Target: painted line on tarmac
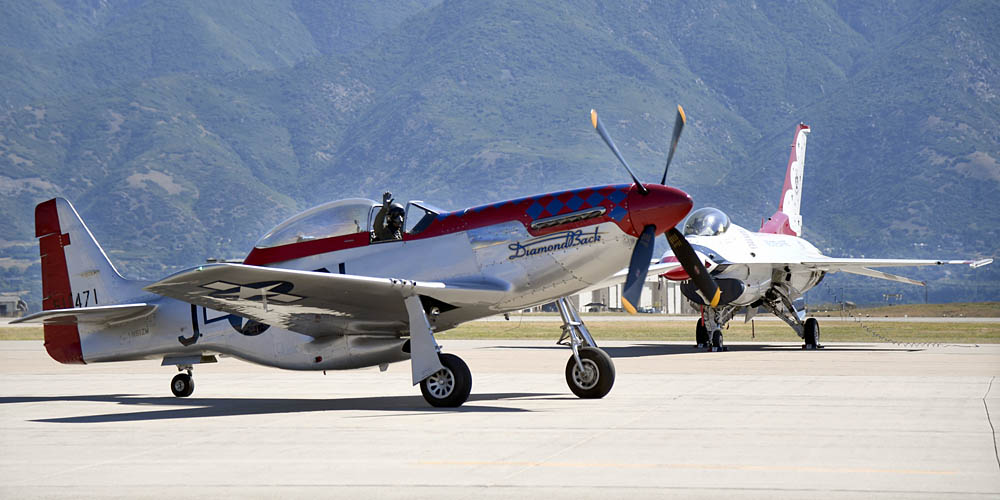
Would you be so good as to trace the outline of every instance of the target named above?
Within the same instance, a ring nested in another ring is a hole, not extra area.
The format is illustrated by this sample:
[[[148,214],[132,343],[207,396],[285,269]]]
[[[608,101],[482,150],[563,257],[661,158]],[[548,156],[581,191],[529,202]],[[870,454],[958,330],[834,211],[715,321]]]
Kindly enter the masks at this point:
[[[661,468],[715,470],[731,470],[754,471],[789,472],[850,473],[881,473],[912,475],[957,475],[960,471],[936,470],[861,468],[841,467],[791,466],[743,465],[688,464],[666,463],[613,463],[557,462],[508,461],[419,461],[417,465],[428,466],[501,466],[506,467],[515,466],[565,468],[610,468],[633,469],[654,469]]]

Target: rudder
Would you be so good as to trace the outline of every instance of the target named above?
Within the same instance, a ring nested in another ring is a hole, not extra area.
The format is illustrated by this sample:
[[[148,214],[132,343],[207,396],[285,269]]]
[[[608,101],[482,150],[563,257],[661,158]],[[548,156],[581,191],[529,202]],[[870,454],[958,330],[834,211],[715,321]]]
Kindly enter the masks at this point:
[[[802,218],[800,212],[802,193],[802,184],[807,137],[810,132],[810,127],[800,122],[796,130],[786,171],[786,175],[778,210],[772,216],[762,223],[760,232],[764,233],[781,234],[800,236],[802,232]]]
[[[118,303],[135,289],[134,285],[122,277],[114,267],[72,205],[64,198],[55,198],[37,205],[35,212],[35,226],[41,260],[43,310],[64,309],[78,307],[88,307]],[[45,324],[44,329],[46,349],[52,358],[62,363],[84,363],[77,324]]]

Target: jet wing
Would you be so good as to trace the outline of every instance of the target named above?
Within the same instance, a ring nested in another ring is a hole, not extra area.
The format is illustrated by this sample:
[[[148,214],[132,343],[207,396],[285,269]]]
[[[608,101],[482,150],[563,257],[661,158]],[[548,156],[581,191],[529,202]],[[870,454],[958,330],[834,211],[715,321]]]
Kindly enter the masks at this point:
[[[876,267],[901,267],[943,265],[949,264],[956,265],[968,265],[973,268],[981,267],[992,263],[993,259],[965,260],[937,260],[915,259],[876,259],[854,258],[824,258],[820,260],[804,261],[797,264],[807,268],[829,272],[843,272],[910,284],[924,286],[926,283],[908,278],[872,269]]]
[[[774,262],[755,260],[751,262],[736,262],[726,261],[716,262],[721,270],[732,265],[740,264],[759,265],[769,265],[777,267],[786,267],[796,270],[808,269],[833,273],[842,272],[916,285],[926,285],[923,282],[873,269],[880,267],[906,267],[940,265],[968,265],[973,268],[982,267],[993,262],[992,258],[973,260],[896,259],[843,258],[829,257],[820,257],[807,260]],[[670,252],[666,252],[663,260],[669,260],[673,262],[659,264],[659,275],[680,267]],[[650,273],[655,270],[651,266]]]
[[[426,296],[455,306],[496,303],[506,291],[502,286],[484,283],[451,284],[304,271],[234,264],[210,264],[180,272],[145,287],[147,291],[211,309],[241,316],[253,320],[315,337],[349,334],[377,334],[408,332],[409,319],[403,298],[412,295]]]
[[[157,306],[144,303],[136,303],[134,304],[126,304],[80,308],[57,309],[44,311],[11,321],[12,324],[19,323],[56,325],[69,325],[81,323],[114,324],[127,322],[147,316],[155,311]]]
[[[831,271],[842,270],[846,268],[877,267],[900,267],[942,265],[950,264],[957,265],[968,265],[973,268],[981,267],[992,263],[993,259],[965,260],[940,260],[918,259],[877,259],[855,258],[824,258],[818,260],[802,261],[801,264],[818,270]]]

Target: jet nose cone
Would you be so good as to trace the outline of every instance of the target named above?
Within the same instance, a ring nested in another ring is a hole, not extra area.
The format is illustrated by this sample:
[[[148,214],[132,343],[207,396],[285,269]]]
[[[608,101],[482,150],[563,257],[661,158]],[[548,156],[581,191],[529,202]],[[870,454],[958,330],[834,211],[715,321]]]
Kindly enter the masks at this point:
[[[677,225],[689,212],[694,204],[691,197],[686,193],[676,188],[655,184],[643,184],[649,191],[644,196],[635,185],[628,193],[628,210],[635,235],[641,234],[644,227],[648,225],[655,225],[657,236]]]

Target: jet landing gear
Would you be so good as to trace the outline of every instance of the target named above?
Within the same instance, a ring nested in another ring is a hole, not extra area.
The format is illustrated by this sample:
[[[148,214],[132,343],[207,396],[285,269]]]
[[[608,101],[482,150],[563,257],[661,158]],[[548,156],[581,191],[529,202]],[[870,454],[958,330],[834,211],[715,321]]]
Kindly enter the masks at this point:
[[[704,307],[702,311],[702,318],[699,319],[696,328],[696,340],[697,344],[696,348],[704,348],[711,352],[723,352],[729,350],[724,344],[724,339],[722,328],[731,320],[737,309],[735,306],[727,305],[713,308],[711,307]]]
[[[701,349],[710,347],[711,338],[707,329],[704,323],[704,320],[700,318],[697,322],[696,329],[696,344],[695,348]]]
[[[803,326],[803,338],[804,342],[803,349],[818,349],[823,347],[819,344],[820,332],[818,321],[814,318],[807,318]]]
[[[615,380],[615,368],[612,360],[606,352],[598,348],[592,337],[573,306],[566,298],[560,298],[556,302],[563,320],[562,335],[557,344],[564,345],[568,343],[573,352],[566,365],[565,374],[567,383],[572,392],[581,398],[588,399],[602,398],[610,392]]]
[[[804,310],[797,309],[784,290],[773,288],[766,292],[760,304],[791,327],[804,342],[802,348],[809,350],[824,348],[819,344],[820,332],[818,321],[814,318],[807,318]]]

